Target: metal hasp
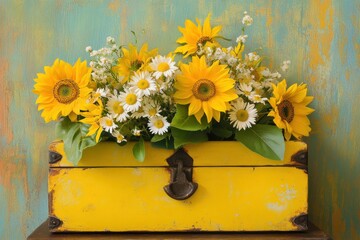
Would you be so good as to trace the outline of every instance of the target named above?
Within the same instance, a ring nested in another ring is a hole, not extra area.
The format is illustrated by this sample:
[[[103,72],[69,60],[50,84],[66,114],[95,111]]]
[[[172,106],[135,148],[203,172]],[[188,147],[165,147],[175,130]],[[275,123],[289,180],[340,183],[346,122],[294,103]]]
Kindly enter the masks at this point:
[[[185,151],[182,147],[181,149],[177,150],[174,154],[167,159],[168,164],[169,164],[171,172],[171,180],[170,184],[169,184],[164,187],[165,192],[172,198],[178,200],[184,200],[192,196],[198,187],[197,183],[192,182],[193,160]]]

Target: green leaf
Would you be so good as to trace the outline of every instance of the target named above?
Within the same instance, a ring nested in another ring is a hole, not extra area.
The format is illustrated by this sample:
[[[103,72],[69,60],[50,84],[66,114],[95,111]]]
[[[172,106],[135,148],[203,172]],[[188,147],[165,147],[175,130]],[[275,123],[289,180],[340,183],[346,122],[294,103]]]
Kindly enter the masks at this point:
[[[177,110],[175,115],[171,123],[171,126],[176,128],[179,129],[189,131],[194,131],[205,130],[209,125],[206,120],[206,118],[202,118],[202,120],[200,124],[196,119],[193,115],[189,116],[188,115],[188,106],[186,105],[179,105],[179,103],[176,107]]]
[[[80,160],[82,156],[83,150],[89,147],[96,145],[95,134],[91,136],[86,136],[88,132],[89,125],[83,123],[77,122],[71,122],[68,118],[64,118],[63,120],[57,123],[56,128],[56,137],[64,141],[64,150],[68,160],[76,166]]]
[[[56,123],[55,130],[55,136],[61,140],[67,135],[68,129],[70,129],[72,124],[74,124],[68,119],[70,118],[62,118],[61,120]]]
[[[139,162],[143,162],[145,158],[145,146],[144,141],[142,137],[141,136],[139,140],[133,147],[133,154],[137,161],[138,160]]]
[[[153,142],[150,144],[154,147],[168,149],[174,149],[174,139],[171,137],[169,137],[157,142]]]
[[[157,134],[152,137],[151,140],[152,143],[161,141],[168,137],[170,134],[166,133],[165,134],[159,135]]]
[[[192,143],[196,143],[203,142],[207,141],[208,139],[207,135],[205,131],[194,131],[190,132],[175,128],[171,128],[172,135],[174,139],[174,147],[177,148],[178,148],[186,144]]]
[[[218,127],[214,127],[216,128],[213,128],[211,132],[215,135],[223,139],[230,138],[233,134],[233,132],[229,130],[222,128]]]
[[[264,125],[258,124],[245,130],[237,131],[235,135],[236,140],[240,141],[242,143],[251,150],[267,158],[275,160],[282,160],[284,157],[285,148],[285,144],[283,136],[281,129],[280,129],[275,126],[269,125]]]

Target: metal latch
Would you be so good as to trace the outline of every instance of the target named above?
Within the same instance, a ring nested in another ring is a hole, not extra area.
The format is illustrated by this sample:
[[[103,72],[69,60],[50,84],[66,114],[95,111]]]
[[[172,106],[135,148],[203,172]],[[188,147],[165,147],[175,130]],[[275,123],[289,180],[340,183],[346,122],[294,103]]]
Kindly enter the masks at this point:
[[[192,182],[193,160],[182,148],[177,150],[174,154],[167,159],[167,161],[170,167],[171,172],[171,176],[170,183],[164,187],[165,192],[172,198],[178,200],[183,200],[188,198],[192,196],[197,189],[198,185],[197,183]]]

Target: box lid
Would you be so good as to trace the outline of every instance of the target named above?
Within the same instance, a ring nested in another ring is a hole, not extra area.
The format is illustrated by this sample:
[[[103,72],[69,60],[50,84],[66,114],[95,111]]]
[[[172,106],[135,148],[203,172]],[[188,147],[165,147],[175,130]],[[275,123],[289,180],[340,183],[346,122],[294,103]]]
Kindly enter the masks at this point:
[[[185,145],[184,149],[193,159],[193,167],[206,166],[271,166],[294,165],[298,165],[302,166],[307,165],[307,147],[306,143],[299,141],[289,141],[285,143],[285,154],[283,160],[273,160],[265,158],[251,151],[241,143],[236,141],[210,141],[201,143]],[[124,146],[120,146],[113,142],[100,142],[95,146],[84,150],[83,155],[77,166],[74,166],[67,158],[64,152],[64,145],[62,141],[55,141],[49,145],[50,155],[53,157],[49,167],[164,167],[168,166],[166,159],[175,153],[175,150],[156,148],[152,146],[150,142],[145,142],[146,156],[144,162],[137,161],[134,157],[132,151],[135,142],[129,142]]]

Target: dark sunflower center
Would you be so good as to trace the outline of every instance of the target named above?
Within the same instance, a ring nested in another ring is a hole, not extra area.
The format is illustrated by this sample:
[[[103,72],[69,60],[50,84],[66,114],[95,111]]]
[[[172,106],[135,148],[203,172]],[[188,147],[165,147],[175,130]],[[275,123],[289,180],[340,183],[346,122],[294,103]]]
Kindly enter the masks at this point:
[[[289,123],[293,120],[294,116],[294,108],[292,104],[288,100],[284,100],[279,104],[278,105],[279,114],[282,120],[284,120],[288,122]]]
[[[140,60],[136,60],[132,62],[131,63],[130,67],[132,71],[136,71],[141,68],[141,67],[144,62]]]
[[[193,86],[192,91],[195,97],[203,101],[207,101],[208,100],[214,96],[216,92],[215,86],[213,82],[207,79],[201,79],[197,81],[196,81],[194,85]]]
[[[70,79],[63,79],[65,80],[61,80],[56,83],[53,89],[53,94],[55,99],[59,102],[64,104],[68,104],[72,102],[77,99],[80,93],[80,91],[79,87],[76,82]]]
[[[211,38],[207,36],[205,36],[201,37],[197,42],[197,45],[199,45],[199,44],[203,46],[207,43],[206,42],[210,41],[211,43],[212,41],[212,39]]]

